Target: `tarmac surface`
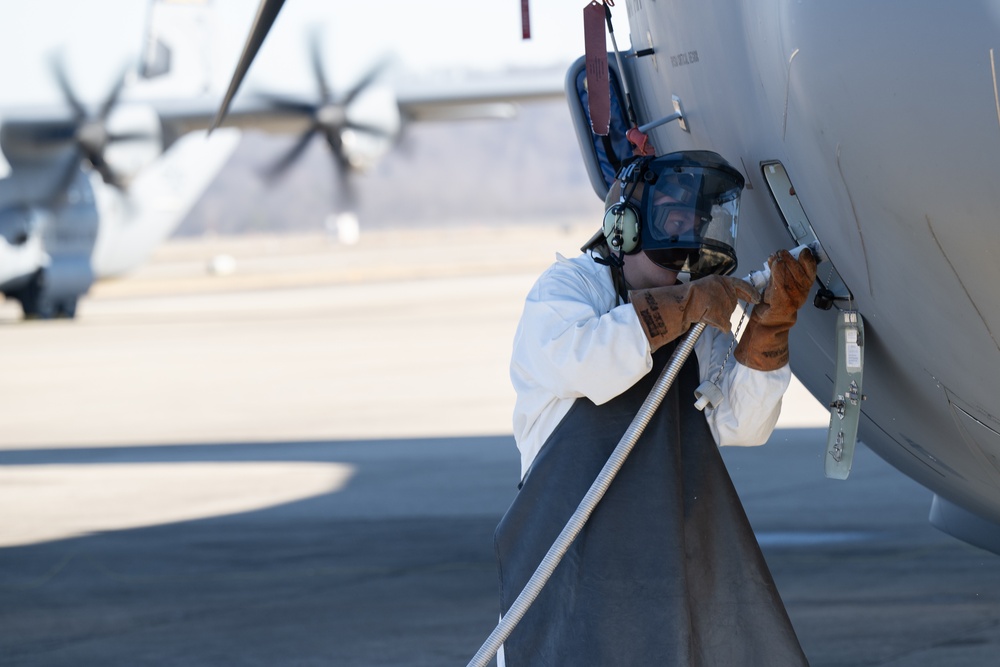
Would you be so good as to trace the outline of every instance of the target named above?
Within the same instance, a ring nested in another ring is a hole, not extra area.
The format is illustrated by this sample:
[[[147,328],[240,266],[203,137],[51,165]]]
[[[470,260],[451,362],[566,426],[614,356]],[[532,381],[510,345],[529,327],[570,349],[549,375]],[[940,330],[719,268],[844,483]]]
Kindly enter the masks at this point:
[[[171,242],[134,276],[97,286],[73,322],[19,322],[16,306],[0,303],[0,646],[0,666],[293,665],[383,666],[466,665],[493,628],[498,614],[492,531],[516,491],[518,460],[509,425],[513,395],[506,376],[510,342],[525,292],[556,251],[573,254],[590,229],[567,225],[365,234],[357,246],[339,246],[322,237]],[[926,522],[932,496],[860,445],[849,481],[826,480],[821,472],[827,413],[796,384],[787,397],[778,429],[766,446],[723,453],[805,651],[814,667],[958,667],[1000,664],[1000,558],[939,533]]]

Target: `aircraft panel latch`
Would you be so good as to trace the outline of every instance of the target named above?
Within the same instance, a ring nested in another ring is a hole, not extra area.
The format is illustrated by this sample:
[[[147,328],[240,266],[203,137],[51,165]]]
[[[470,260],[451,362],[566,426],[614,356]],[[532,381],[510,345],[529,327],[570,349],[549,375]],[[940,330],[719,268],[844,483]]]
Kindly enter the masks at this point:
[[[864,345],[863,321],[859,312],[851,310],[840,313],[837,322],[837,342],[838,350],[836,380],[830,409],[831,413],[825,460],[825,476],[832,479],[847,479],[851,469],[856,442],[862,402],[865,398],[862,392]]]

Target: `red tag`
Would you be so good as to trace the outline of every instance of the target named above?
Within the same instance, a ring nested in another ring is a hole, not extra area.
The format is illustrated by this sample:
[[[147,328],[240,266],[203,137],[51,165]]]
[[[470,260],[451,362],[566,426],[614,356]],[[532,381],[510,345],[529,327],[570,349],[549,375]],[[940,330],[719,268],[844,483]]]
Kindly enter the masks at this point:
[[[655,155],[655,148],[649,142],[648,135],[641,133],[637,127],[633,127],[626,132],[626,137],[634,147],[634,155],[641,156],[651,156]]]
[[[530,31],[529,0],[521,0],[522,40],[527,40],[531,38]]]
[[[605,136],[609,134],[610,118],[610,98],[609,75],[605,26],[605,8],[601,2],[593,1],[584,8],[585,56],[587,79],[588,100],[592,129],[595,134]]]

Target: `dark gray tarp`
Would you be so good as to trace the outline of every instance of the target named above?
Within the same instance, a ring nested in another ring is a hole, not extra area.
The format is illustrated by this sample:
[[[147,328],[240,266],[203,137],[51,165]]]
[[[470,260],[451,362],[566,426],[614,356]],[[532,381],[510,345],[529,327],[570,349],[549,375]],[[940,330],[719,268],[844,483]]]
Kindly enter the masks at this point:
[[[773,667],[808,665],[704,416],[693,407],[693,392],[699,383],[696,360],[693,354],[606,494],[541,593],[504,645],[506,667],[678,665],[688,667]],[[495,535],[500,574],[501,614],[510,607],[593,482],[643,402],[673,349],[670,345],[654,355],[654,370],[624,394],[601,406],[579,398],[540,451]]]

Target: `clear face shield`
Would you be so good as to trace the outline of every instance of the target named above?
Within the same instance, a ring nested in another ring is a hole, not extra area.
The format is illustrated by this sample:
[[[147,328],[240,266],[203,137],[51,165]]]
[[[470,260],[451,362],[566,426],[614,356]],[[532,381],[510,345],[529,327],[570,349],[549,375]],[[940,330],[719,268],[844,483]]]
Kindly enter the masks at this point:
[[[654,159],[649,168],[656,176],[654,182],[645,184],[641,203],[642,215],[642,251],[656,264],[675,271],[690,273],[693,279],[713,274],[726,275],[735,270],[737,263],[735,251],[739,200],[744,181],[741,174],[724,162],[711,166],[697,166],[665,160],[673,156],[663,156],[665,164],[657,165],[661,158]]]

